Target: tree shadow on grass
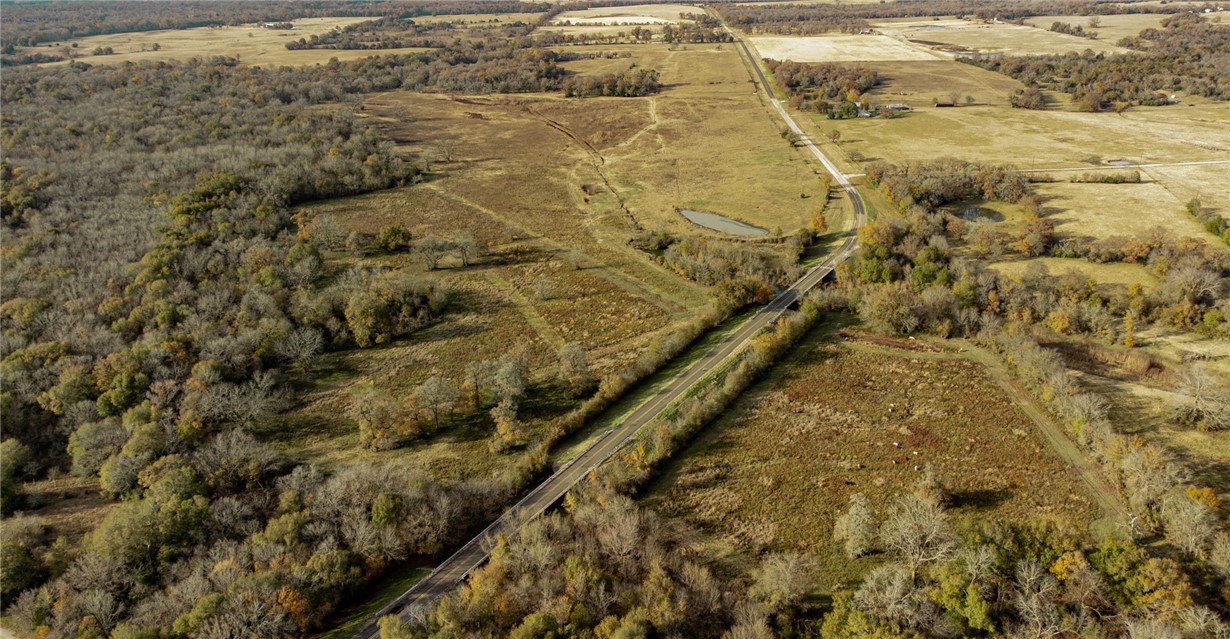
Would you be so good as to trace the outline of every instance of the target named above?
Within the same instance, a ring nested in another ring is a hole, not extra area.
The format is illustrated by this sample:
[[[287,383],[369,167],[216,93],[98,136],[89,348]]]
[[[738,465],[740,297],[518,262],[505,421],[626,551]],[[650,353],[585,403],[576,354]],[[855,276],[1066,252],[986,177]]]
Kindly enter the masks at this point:
[[[995,489],[991,490],[982,490],[960,491],[951,494],[951,505],[956,508],[966,507],[978,510],[993,510],[1013,496],[1013,492],[1003,489]]]

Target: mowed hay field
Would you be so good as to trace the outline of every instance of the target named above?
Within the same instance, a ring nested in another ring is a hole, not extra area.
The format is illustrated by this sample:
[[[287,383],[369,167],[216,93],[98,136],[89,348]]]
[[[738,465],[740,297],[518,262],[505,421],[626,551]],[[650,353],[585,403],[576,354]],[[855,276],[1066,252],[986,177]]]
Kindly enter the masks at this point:
[[[961,523],[1048,520],[1081,529],[1100,515],[1079,476],[1051,452],[1032,422],[981,365],[917,342],[886,338],[848,329],[838,338],[831,323],[813,332],[764,381],[757,384],[671,463],[647,494],[647,502],[660,512],[699,528],[709,542],[739,555],[765,550],[803,551],[816,556],[827,588],[855,581],[883,556],[870,556],[851,562],[831,537],[834,521],[847,507],[849,495],[862,491],[881,515],[888,510],[892,498],[916,485],[926,464],[933,463],[951,488],[955,520]]]
[[[562,12],[551,21],[556,24],[567,22],[579,25],[585,24],[598,25],[646,25],[679,23],[681,14],[703,12],[700,8],[694,5],[678,4],[658,4],[654,5],[630,5],[594,8]]]
[[[910,45],[888,36],[880,35],[833,35],[788,37],[782,36],[757,36],[749,39],[763,58],[811,63],[828,62],[885,61],[906,61],[935,60],[941,56]]]
[[[1103,39],[1094,40],[1033,27],[1004,23],[989,23],[976,19],[912,19],[873,21],[872,26],[877,31],[896,38],[910,41],[911,45],[942,51],[967,51],[1016,55],[1032,55],[1091,51],[1109,53],[1125,52],[1125,49]]]
[[[1230,179],[1230,163],[1225,164],[1154,167],[1142,169],[1143,174],[1163,185],[1175,199],[1185,204],[1193,198],[1200,199],[1202,209],[1213,211],[1230,220],[1230,187],[1226,187]]]
[[[1112,236],[1131,237],[1159,226],[1176,237],[1190,236],[1213,241],[1217,239],[1205,231],[1199,223],[1185,212],[1183,202],[1173,196],[1162,184],[1155,182],[1143,182],[1139,184],[1094,184],[1057,182],[1037,184],[1036,188],[1044,203],[1043,213],[1054,222],[1057,235],[1062,239],[1073,237],[1100,239]]]
[[[363,58],[384,53],[406,53],[425,49],[369,50],[315,49],[291,51],[284,48],[287,42],[325,33],[335,28],[374,19],[369,17],[335,17],[331,18],[307,18],[294,21],[295,30],[264,29],[258,24],[113,34],[85,37],[66,42],[50,43],[31,48],[20,48],[19,53],[34,52],[57,53],[66,46],[77,43],[76,51],[84,57],[80,60],[93,64],[117,64],[130,61],[185,60],[195,57],[221,56],[238,57],[242,63],[250,65],[302,65],[324,63],[333,57],[342,60]],[[94,48],[111,46],[115,54],[98,56],[92,55]],[[154,43],[160,47],[158,51],[152,51]],[[67,64],[67,61],[48,64]]]

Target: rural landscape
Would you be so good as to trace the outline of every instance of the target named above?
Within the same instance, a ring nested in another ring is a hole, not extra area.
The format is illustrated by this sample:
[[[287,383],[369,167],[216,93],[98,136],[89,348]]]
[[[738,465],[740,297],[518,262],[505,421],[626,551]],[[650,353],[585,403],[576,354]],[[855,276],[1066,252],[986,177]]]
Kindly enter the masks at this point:
[[[0,639],[824,638],[1230,639],[1230,7],[1202,0],[782,0],[696,4],[634,0],[195,0],[2,1],[0,19]]]

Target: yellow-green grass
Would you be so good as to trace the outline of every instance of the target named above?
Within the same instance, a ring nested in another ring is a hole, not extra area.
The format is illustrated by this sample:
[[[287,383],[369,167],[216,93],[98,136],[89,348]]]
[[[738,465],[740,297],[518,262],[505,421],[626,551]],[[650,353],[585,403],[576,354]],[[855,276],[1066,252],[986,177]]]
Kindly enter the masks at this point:
[[[905,61],[889,64],[851,65],[856,66],[868,66],[877,71],[880,83],[868,93],[875,104],[899,102],[916,109],[931,110],[937,100],[949,100],[954,93],[963,104],[968,96],[973,96],[978,107],[958,107],[965,111],[990,105],[1008,107],[1008,96],[1022,84],[1004,75],[988,71],[974,66],[949,60],[931,60],[927,61]],[[843,127],[854,122],[830,123],[836,127]],[[901,119],[917,116],[910,114]]]
[[[1219,165],[1198,165],[1157,167],[1142,169],[1143,174],[1161,183],[1175,199],[1184,204],[1195,198],[1199,200],[1204,211],[1216,213],[1230,220],[1230,188],[1226,187],[1227,177],[1230,172],[1230,164]]]
[[[1101,39],[1095,40],[1032,27],[1005,23],[990,23],[977,19],[915,19],[873,21],[872,25],[876,31],[905,41],[924,50],[995,52],[1013,55],[1033,55],[1084,51],[1088,49],[1097,52],[1123,52],[1127,50]]]
[[[1004,275],[1018,279],[1024,275],[1026,271],[1034,265],[1043,265],[1052,276],[1059,276],[1074,270],[1102,284],[1121,286],[1128,286],[1139,283],[1145,291],[1151,290],[1157,283],[1156,277],[1151,274],[1145,266],[1138,264],[1110,263],[1092,263],[1081,259],[1040,257],[1036,258],[994,262],[988,266]]]
[[[885,35],[852,35],[831,34],[816,36],[777,36],[759,35],[750,39],[763,58],[813,63],[828,62],[886,61],[919,61],[942,59],[941,55]]]
[[[1216,147],[1230,145],[1230,110],[1227,106],[1139,108],[1121,114],[1085,113],[1058,110],[1030,111],[999,106],[1007,97],[990,83],[987,90],[971,93],[979,104],[994,100],[994,106],[963,106],[955,108],[936,108],[924,106],[895,119],[874,118],[833,122],[813,115],[819,125],[842,130],[842,145],[888,161],[919,160],[937,157],[955,157],[975,161],[1009,162],[1027,170],[1089,166],[1092,171],[1110,160],[1123,160],[1139,163],[1163,163],[1227,159]],[[886,89],[872,94],[878,104],[895,99]]]
[[[1089,21],[1092,16],[1040,16],[1024,19],[1026,24],[1043,29],[1049,29],[1053,23],[1058,22],[1094,31],[1099,35],[1098,40],[1114,43],[1123,38],[1137,36],[1141,30],[1152,28],[1159,28],[1161,23],[1169,14],[1159,14],[1141,13],[1139,14],[1105,15],[1096,16],[1099,22],[1098,27],[1089,27]]]
[[[1184,211],[1183,204],[1172,195],[1160,183],[1146,182],[1135,184],[1091,184],[1058,182],[1037,184],[1037,191],[1044,201],[1044,214],[1055,223],[1056,232],[1061,238],[1080,237],[1099,239],[1114,236],[1131,237],[1159,226],[1174,237],[1190,236],[1213,241],[1200,225]]]
[[[21,48],[20,53],[32,52],[57,53],[73,43],[78,45],[73,51],[83,56],[82,60],[92,64],[117,64],[131,61],[184,60],[196,57],[221,56],[237,57],[242,63],[250,65],[304,65],[324,63],[333,58],[341,60],[356,59],[386,53],[421,51],[426,49],[404,49],[379,51],[327,49],[288,50],[285,46],[287,42],[325,33],[331,29],[373,19],[366,17],[335,17],[331,18],[307,18],[293,21],[297,28],[293,30],[265,29],[258,24],[114,34],[85,37],[66,42],[48,43],[31,48]],[[93,49],[110,46],[115,51],[112,55],[92,55]],[[151,50],[156,43],[159,47],[158,51]],[[50,64],[68,64],[64,61]]]
[[[647,502],[657,510],[699,528],[714,547],[743,556],[766,549],[807,552],[818,559],[826,588],[853,582],[883,558],[882,554],[850,561],[831,537],[834,520],[844,511],[851,493],[866,493],[879,513],[886,512],[893,496],[906,492],[919,480],[924,464],[933,463],[952,488],[955,519],[964,524],[1045,519],[1081,529],[1098,515],[1080,477],[1051,452],[1024,412],[1003,392],[982,366],[914,342],[856,334],[845,340],[836,338],[832,321],[807,337],[798,348],[672,461],[648,491]]]

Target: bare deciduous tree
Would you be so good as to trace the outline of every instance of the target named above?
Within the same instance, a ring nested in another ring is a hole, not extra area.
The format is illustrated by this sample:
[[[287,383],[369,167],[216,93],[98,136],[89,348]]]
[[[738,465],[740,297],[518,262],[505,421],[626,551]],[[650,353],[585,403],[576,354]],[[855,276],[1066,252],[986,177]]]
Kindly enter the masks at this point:
[[[772,611],[779,612],[791,609],[806,595],[813,585],[813,572],[811,562],[806,556],[796,553],[782,553],[772,555],[765,559],[753,574],[753,585],[748,593],[765,604]]]
[[[906,561],[913,579],[920,566],[945,559],[957,548],[957,541],[948,524],[946,515],[939,505],[927,503],[914,494],[900,496],[893,506],[880,530],[880,539],[884,547]]]
[[[1176,419],[1183,423],[1196,426],[1202,430],[1224,430],[1230,427],[1230,389],[1210,372],[1203,363],[1198,362],[1179,370],[1176,391],[1172,401],[1172,408]]]
[[[1183,494],[1178,494],[1171,497],[1164,502],[1163,517],[1166,538],[1171,544],[1196,557],[1203,559],[1207,557],[1207,552],[1218,526],[1218,522],[1215,513],[1205,504],[1194,500]]]

